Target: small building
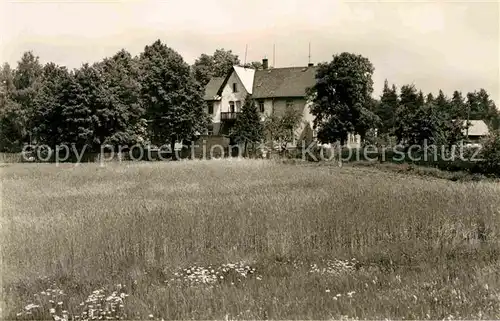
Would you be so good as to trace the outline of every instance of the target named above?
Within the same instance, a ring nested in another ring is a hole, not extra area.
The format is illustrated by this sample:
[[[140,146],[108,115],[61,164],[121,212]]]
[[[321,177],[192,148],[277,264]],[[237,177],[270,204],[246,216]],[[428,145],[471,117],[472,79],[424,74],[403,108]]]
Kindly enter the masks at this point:
[[[482,140],[489,135],[489,130],[487,124],[482,120],[469,120],[469,126],[467,126],[467,119],[463,123],[463,127],[465,127],[462,134],[466,136],[466,140],[469,145],[478,146],[480,145]]]

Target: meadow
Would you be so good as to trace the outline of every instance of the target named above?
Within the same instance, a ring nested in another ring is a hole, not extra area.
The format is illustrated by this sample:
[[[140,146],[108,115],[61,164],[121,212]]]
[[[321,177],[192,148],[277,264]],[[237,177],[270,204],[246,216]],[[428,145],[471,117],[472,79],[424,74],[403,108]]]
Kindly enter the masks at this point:
[[[97,164],[4,164],[1,168],[2,319],[88,320],[249,319],[500,319],[500,184],[491,182],[456,182],[384,172],[370,168],[288,165],[262,160],[233,160],[109,163],[102,167]]]

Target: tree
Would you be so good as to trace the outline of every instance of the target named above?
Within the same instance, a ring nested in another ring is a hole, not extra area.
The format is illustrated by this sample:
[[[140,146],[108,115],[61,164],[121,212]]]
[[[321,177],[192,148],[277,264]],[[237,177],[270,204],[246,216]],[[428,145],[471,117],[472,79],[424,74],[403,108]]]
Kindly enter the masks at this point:
[[[494,174],[498,175],[500,172],[500,130],[494,130],[489,136],[486,141],[482,149],[481,153],[483,157],[482,168],[483,166],[483,171],[489,174]]]
[[[181,55],[158,40],[151,45],[146,46],[140,57],[141,79],[142,86],[141,93],[143,103],[146,109],[146,117],[150,122],[150,130],[152,143],[159,144],[170,141],[171,150],[174,151],[175,141],[185,139],[190,139],[198,132],[204,131],[209,120],[204,110],[205,103],[202,98],[201,89],[191,74],[189,65],[185,63]]]
[[[494,102],[489,98],[489,94],[483,88],[478,91],[467,93],[467,98],[466,107],[468,110],[469,115],[469,119],[474,120],[483,120],[488,124],[489,128],[495,130],[500,126],[500,113],[496,107]]]
[[[263,69],[263,65],[262,62],[258,61],[252,61],[254,62],[244,64],[243,67],[250,68],[257,70],[261,70]]]
[[[379,129],[381,134],[393,134],[395,125],[395,114],[398,107],[399,101],[397,90],[395,85],[390,86],[386,78],[384,85],[383,92],[380,98],[380,101],[375,112],[380,119],[380,124]]]
[[[277,143],[281,152],[285,151],[289,143],[292,143],[295,138],[295,132],[299,127],[301,123],[302,118],[302,114],[298,110],[291,108],[285,110],[285,113],[281,116],[274,113],[267,116],[264,121],[264,132],[269,140],[271,144],[271,148]]]
[[[434,103],[435,98],[434,97],[432,93],[428,93],[427,97],[426,95],[425,103]]]
[[[62,117],[64,118],[63,129],[61,133],[61,143],[68,145],[73,144],[81,150],[92,151],[96,151],[102,143],[101,137],[99,137],[99,119],[98,115],[100,111],[105,108],[104,101],[106,94],[102,84],[101,74],[97,65],[90,65],[86,63],[80,68],[72,72],[64,81],[61,99],[63,103],[62,112]]]
[[[99,66],[102,74],[102,81],[106,94],[103,103],[104,108],[98,111],[97,115],[99,123],[98,131],[99,141],[105,144],[117,145],[126,144],[134,144],[138,143],[144,139],[141,134],[143,120],[144,110],[141,99],[141,86],[139,76],[139,63],[126,51],[123,49],[110,58],[106,58]]]
[[[12,81],[13,89],[9,94],[9,98],[12,102],[11,106],[16,109],[15,114],[15,125],[17,128],[16,133],[21,136],[15,138],[21,143],[28,143],[33,139],[32,134],[33,120],[35,109],[34,102],[38,93],[41,84],[42,66],[39,61],[39,58],[30,51],[23,54],[14,71]]]
[[[366,128],[367,124],[362,123],[361,114],[366,113],[366,110],[371,103],[371,94],[373,91],[373,82],[372,77],[374,70],[373,66],[368,59],[360,55],[345,52],[338,55],[334,55],[331,62],[318,65],[316,76],[316,82],[309,92],[310,98],[313,103],[311,109],[311,114],[315,117],[314,126],[317,131],[317,136],[320,141],[324,143],[333,143],[339,141],[343,145],[346,141],[348,133],[354,133],[360,130],[360,128]]]
[[[0,69],[0,147],[0,151],[11,152],[19,151],[22,144],[22,141],[25,136],[25,128],[23,119],[21,117],[20,105],[13,101],[12,95],[15,90],[13,81],[14,77],[14,71],[11,69],[9,64],[5,63]]]
[[[198,83],[203,87],[207,84],[212,77],[225,77],[234,65],[240,65],[240,61],[237,55],[233,54],[231,50],[226,50],[222,48],[217,50],[211,55],[203,54],[197,59],[192,67],[194,76]]]
[[[444,111],[442,112],[450,113],[450,103],[448,99],[441,89],[439,91],[438,95],[434,100],[434,102],[436,106],[438,109]]]
[[[451,101],[449,102],[450,108],[449,106],[449,111],[451,118],[456,119],[466,119],[467,117],[467,107],[464,101],[464,99],[461,92],[457,91],[454,91]]]
[[[408,125],[408,131],[406,135],[408,138],[408,143],[411,145],[416,145],[423,146],[427,141],[427,144],[442,145],[446,140],[445,121],[444,113],[440,112],[435,104],[431,102],[423,104],[421,107],[415,110],[415,114],[411,116],[412,120]]]
[[[420,90],[419,90],[417,98],[417,105],[419,106],[423,106],[425,104],[425,100],[423,92]]]
[[[264,132],[263,129],[263,125],[261,124],[260,117],[257,107],[254,100],[252,100],[250,96],[247,96],[242,107],[241,113],[239,114],[231,131],[230,137],[238,144],[244,144],[244,152],[247,156],[247,146],[249,142],[253,145],[262,141]]]
[[[67,103],[64,99],[64,90],[70,76],[68,70],[64,67],[60,67],[53,63],[48,63],[43,67],[42,78],[42,85],[35,100],[35,113],[33,121],[33,130],[40,143],[47,144],[53,148],[60,143],[61,137],[64,133],[65,121],[65,117],[63,117],[63,109]]]
[[[359,134],[362,142],[365,140],[367,133],[371,130],[376,128],[380,126],[381,122],[380,116],[376,115],[375,110],[378,108],[379,102],[378,100],[371,98],[367,103],[365,108],[361,108],[359,116],[357,123],[355,127],[355,133]]]
[[[399,105],[396,111],[395,116],[395,134],[399,143],[405,142],[409,142],[413,126],[414,118],[418,111],[422,106],[417,90],[414,85],[402,85],[400,92],[400,96]]]

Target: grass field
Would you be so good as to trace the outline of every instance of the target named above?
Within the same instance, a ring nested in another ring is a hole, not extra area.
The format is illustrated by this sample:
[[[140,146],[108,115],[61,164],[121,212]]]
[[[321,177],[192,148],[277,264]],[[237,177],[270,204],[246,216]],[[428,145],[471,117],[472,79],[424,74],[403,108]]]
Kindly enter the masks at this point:
[[[458,183],[436,179],[425,179],[361,168],[286,165],[265,161],[213,161],[130,163],[63,165],[37,164],[11,164],[2,166],[2,318],[7,319],[48,319],[60,317],[79,319],[346,319],[500,319],[500,184],[482,182]]]

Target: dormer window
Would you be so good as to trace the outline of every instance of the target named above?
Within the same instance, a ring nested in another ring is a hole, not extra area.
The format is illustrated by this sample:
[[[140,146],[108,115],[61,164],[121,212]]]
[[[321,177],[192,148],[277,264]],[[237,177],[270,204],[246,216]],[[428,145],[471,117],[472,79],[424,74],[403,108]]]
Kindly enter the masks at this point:
[[[233,83],[232,86],[232,88],[234,93],[238,92],[237,83]]]

